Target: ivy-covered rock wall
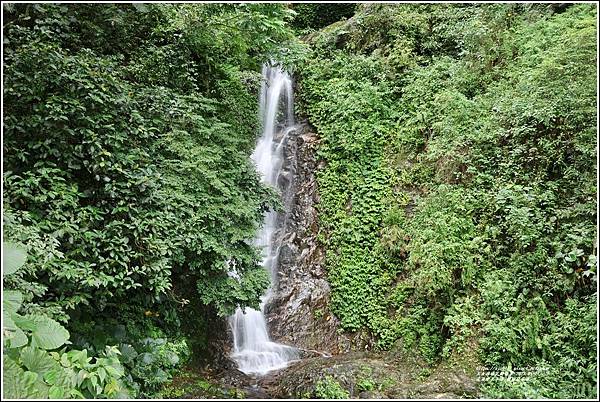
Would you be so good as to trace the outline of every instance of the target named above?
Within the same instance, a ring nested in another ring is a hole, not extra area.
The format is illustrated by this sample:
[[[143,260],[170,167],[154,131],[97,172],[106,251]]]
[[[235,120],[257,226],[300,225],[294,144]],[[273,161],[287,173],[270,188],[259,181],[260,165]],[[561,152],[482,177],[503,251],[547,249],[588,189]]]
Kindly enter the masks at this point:
[[[336,23],[306,37],[312,52],[298,65],[300,106],[321,139],[318,154],[325,166],[318,170],[320,238],[326,253],[326,269],[331,288],[331,309],[346,331],[369,330],[379,350],[402,347],[417,349],[431,364],[475,348],[483,365],[490,367],[537,367],[536,374],[516,383],[496,378],[485,386],[489,395],[521,397],[593,397],[596,379],[597,227],[596,116],[597,8],[583,4],[557,10],[547,5],[505,4],[468,5],[364,4],[350,20]]]

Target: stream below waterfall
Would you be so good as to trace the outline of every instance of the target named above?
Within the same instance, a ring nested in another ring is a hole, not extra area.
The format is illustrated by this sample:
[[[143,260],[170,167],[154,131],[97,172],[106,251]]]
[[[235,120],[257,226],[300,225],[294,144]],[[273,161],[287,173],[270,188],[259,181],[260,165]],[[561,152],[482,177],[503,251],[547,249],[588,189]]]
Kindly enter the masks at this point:
[[[263,224],[253,243],[262,250],[262,265],[270,273],[272,285],[261,299],[260,311],[251,308],[239,309],[228,319],[233,335],[233,352],[230,357],[237,363],[239,370],[247,374],[263,375],[271,371],[286,367],[290,361],[298,359],[300,354],[297,348],[271,341],[268,330],[264,312],[265,305],[271,296],[277,280],[277,260],[279,245],[275,233],[278,222],[276,210],[265,213]],[[272,65],[264,65],[262,71],[263,80],[261,87],[259,112],[263,130],[251,157],[264,183],[278,189],[278,180],[283,162],[282,150],[288,135],[294,132],[294,100],[291,76],[280,67]]]

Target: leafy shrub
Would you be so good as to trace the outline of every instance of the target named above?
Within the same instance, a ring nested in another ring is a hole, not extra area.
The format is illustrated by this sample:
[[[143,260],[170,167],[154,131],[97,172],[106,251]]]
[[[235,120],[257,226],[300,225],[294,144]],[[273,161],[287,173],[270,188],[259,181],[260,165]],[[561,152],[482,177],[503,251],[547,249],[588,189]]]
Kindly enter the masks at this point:
[[[39,285],[34,301],[57,305],[59,295],[69,295],[71,303],[62,308],[89,304],[91,295],[102,300],[128,299],[137,293],[159,296],[170,291],[180,275],[192,274],[192,282],[202,281],[205,301],[225,315],[241,304],[256,305],[267,283],[255,248],[245,240],[252,238],[263,212],[273,204],[273,194],[262,186],[248,158],[259,125],[255,115],[255,84],[244,85],[241,80],[244,70],[258,66],[246,53],[250,52],[263,61],[272,47],[270,38],[289,36],[282,23],[289,16],[281,5],[265,5],[188,7],[112,5],[37,5],[33,7],[17,5],[9,8],[8,44],[5,54],[6,78],[6,132],[4,170],[5,199],[8,208],[27,226],[36,228],[35,232],[52,237],[59,258],[44,261],[32,260],[25,281]],[[227,53],[215,52],[212,60],[203,60],[200,55],[226,34],[224,28],[214,37],[192,25],[204,21],[207,32],[215,26],[207,21],[235,20],[233,50]],[[229,264],[235,264],[242,278],[246,272],[254,279],[237,283],[224,282]],[[106,21],[112,17],[120,22],[118,29]],[[197,74],[205,69],[210,85]],[[237,68],[229,66],[229,60],[240,58]],[[225,301],[207,294],[218,290]],[[140,32],[146,28],[152,33],[146,40]],[[30,242],[21,228],[21,242]],[[120,42],[115,48],[107,42]]]
[[[94,316],[80,315],[78,321],[73,326],[71,339],[75,346],[88,350],[91,355],[101,354],[105,344],[115,345],[120,352],[119,359],[125,370],[124,381],[135,393],[137,397],[153,397],[158,390],[166,383],[171,380],[172,376],[189,361],[191,354],[191,349],[188,341],[180,330],[163,331],[160,327],[160,322],[167,319],[162,315],[170,314],[170,310],[155,311],[147,310],[140,314],[134,304],[133,308],[124,306],[122,307],[118,318],[106,318],[98,321]]]
[[[146,338],[136,345],[135,349],[128,345],[121,345],[121,349],[128,352],[123,353],[124,357],[123,364],[129,368],[132,379],[138,385],[142,391],[142,395],[150,395],[159,390],[162,385],[170,380],[174,370],[179,369],[189,356],[189,350],[185,340],[181,340],[177,342],[168,341],[163,338]]]
[[[350,396],[348,392],[344,389],[341,386],[335,379],[330,376],[327,376],[323,379],[319,380],[316,384],[314,393],[316,398],[321,399],[348,399]]]
[[[321,3],[305,4],[300,3],[296,4],[292,4],[292,8],[296,13],[291,24],[294,27],[300,30],[310,28],[315,29],[319,29],[340,20],[351,17],[354,13],[356,8],[355,4],[348,3],[344,4],[326,3]]]
[[[115,347],[107,347],[98,358],[88,357],[86,350],[68,350],[64,347],[58,351],[54,351],[68,343],[70,333],[57,322],[47,316],[34,314],[22,315],[18,314],[23,295],[17,290],[4,290],[3,295],[3,346],[4,352],[3,369],[3,382],[4,398],[89,398],[102,397],[115,398],[126,397],[130,394],[122,381],[124,370],[118,358],[119,350]],[[3,243],[3,275],[10,275],[18,272],[27,259],[26,251],[16,243]]]
[[[358,381],[356,385],[359,391],[371,391],[375,389],[375,383],[372,379],[368,378],[363,378]]]
[[[312,53],[300,68],[299,97],[304,112],[321,137],[319,155],[323,161],[317,175],[319,190],[320,240],[327,251],[326,264],[332,289],[331,308],[345,330],[372,332],[377,348],[391,349],[399,338],[404,346],[418,349],[431,363],[478,344],[482,364],[504,370],[525,366],[546,367],[549,371],[511,384],[496,379],[485,386],[489,395],[511,397],[570,397],[594,394],[596,362],[592,300],[596,300],[596,171],[593,161],[597,151],[596,136],[595,82],[597,14],[590,5],[574,5],[556,14],[546,5],[503,4],[485,5],[372,5],[361,6],[350,23],[341,23],[310,36]]]

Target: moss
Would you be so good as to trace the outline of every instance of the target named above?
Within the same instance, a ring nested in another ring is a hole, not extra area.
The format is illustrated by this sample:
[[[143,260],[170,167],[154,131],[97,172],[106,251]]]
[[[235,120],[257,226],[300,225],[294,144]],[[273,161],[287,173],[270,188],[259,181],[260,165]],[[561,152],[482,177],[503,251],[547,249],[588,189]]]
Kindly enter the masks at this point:
[[[245,391],[235,387],[224,385],[207,375],[188,368],[187,370],[182,371],[174,377],[171,383],[163,387],[154,397],[160,399],[176,399],[180,398],[203,399],[244,399],[248,396]]]

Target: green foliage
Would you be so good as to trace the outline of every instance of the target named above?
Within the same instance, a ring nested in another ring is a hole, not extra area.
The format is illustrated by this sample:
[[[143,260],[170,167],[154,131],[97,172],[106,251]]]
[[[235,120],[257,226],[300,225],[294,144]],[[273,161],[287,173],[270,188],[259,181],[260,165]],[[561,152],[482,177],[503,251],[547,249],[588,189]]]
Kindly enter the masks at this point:
[[[270,280],[269,274],[264,270],[255,270],[245,275],[240,281],[232,277],[220,278],[209,277],[203,278],[198,281],[198,290],[204,303],[215,305],[219,315],[224,316],[230,315],[234,313],[237,306],[242,302],[242,305],[251,307],[257,309],[259,308],[259,301],[264,289],[269,286]]]
[[[324,160],[318,173],[320,238],[327,251],[326,262],[332,290],[331,308],[347,331],[370,330],[378,348],[389,349],[401,338],[403,346],[417,348],[431,363],[478,345],[482,364],[493,368],[533,366],[549,370],[514,384],[495,379],[484,388],[493,397],[595,397],[596,367],[595,311],[597,271],[596,239],[596,87],[595,83],[597,11],[588,5],[573,5],[557,15],[546,5],[502,4],[476,5],[362,5],[350,23],[337,23],[309,37],[312,52],[300,67],[299,96],[302,109],[321,137],[319,155]]]
[[[17,270],[25,264],[27,256],[25,251],[18,245],[13,243],[7,243],[3,242],[3,274],[6,275],[15,273]]]
[[[248,159],[257,129],[255,106],[256,79],[243,84],[251,69],[274,48],[273,40],[290,37],[283,24],[289,13],[280,5],[151,6],[107,5],[59,6],[55,5],[15,6],[7,32],[5,99],[7,103],[4,175],[6,206],[23,225],[8,235],[28,244],[34,240],[30,225],[55,240],[58,257],[45,262],[32,258],[27,280],[45,289],[29,296],[39,302],[60,304],[66,309],[89,303],[91,295],[100,299],[126,298],[137,292],[159,296],[173,287],[173,272],[191,274],[193,279],[210,278],[232,305],[255,304],[267,283],[258,279],[222,284],[232,263],[243,277],[246,272],[257,279],[261,275],[256,250],[245,240],[252,238],[262,213],[272,201],[271,193],[262,187]],[[207,295],[202,298],[217,307],[219,299]],[[73,303],[58,302],[56,295],[67,295]],[[120,28],[114,29],[104,18],[115,18]],[[140,35],[145,26],[152,34]],[[123,40],[115,49],[109,44]],[[227,39],[228,47],[218,44]]]
[[[94,359],[87,356],[87,350],[67,350],[63,348],[59,351],[53,351],[69,343],[70,333],[57,322],[47,316],[39,315],[21,315],[17,313],[22,301],[21,292],[14,290],[4,290],[3,295],[3,346],[4,352],[3,369],[3,382],[4,398],[94,398],[98,397],[119,398],[128,397],[128,390],[121,381],[124,371],[117,356],[121,353],[117,348],[107,346],[101,355]],[[3,242],[3,265],[11,268],[6,273],[14,274],[22,267],[27,258],[26,252],[17,244]]]
[[[260,252],[251,243],[265,211],[277,205],[277,193],[263,186],[249,158],[259,127],[256,110],[261,64],[279,53],[280,47],[294,49],[292,30],[287,25],[294,13],[281,4],[15,4],[4,8],[4,92],[3,183],[5,240],[22,244],[29,257],[19,272],[8,266],[4,286],[15,291],[6,293],[4,305],[10,307],[7,343],[53,350],[64,345],[69,332],[75,345],[88,351],[90,361],[77,368],[89,372],[89,381],[65,384],[89,397],[122,395],[124,382],[133,396],[151,396],[189,357],[191,348],[202,351],[215,333],[206,324],[240,306],[257,306],[269,280],[260,263]],[[25,369],[22,389],[37,384]],[[122,354],[105,355],[106,345],[116,345]],[[101,374],[110,367],[118,368],[118,376]],[[235,268],[241,280],[232,280],[227,273]],[[10,250],[14,259],[23,257],[22,251]],[[124,337],[114,332],[114,328],[126,328]],[[68,344],[61,354],[73,352]],[[11,355],[18,369],[23,364]]]
[[[176,316],[177,311],[162,309],[158,311],[148,310],[141,312],[135,302],[130,306],[121,306],[118,318],[108,317],[99,320],[91,313],[80,315],[73,325],[72,343],[76,346],[87,350],[94,356],[101,354],[105,344],[115,345],[120,352],[119,359],[125,371],[123,380],[136,396],[141,398],[154,397],[164,384],[170,381],[173,375],[189,361],[191,353],[189,342],[181,332],[162,330],[161,326],[175,325],[171,320],[170,316]]]
[[[311,3],[305,4],[301,3],[293,4],[292,2],[291,7],[296,14],[291,24],[294,27],[301,30],[310,29],[319,29],[324,27],[337,21],[351,17],[354,13],[357,5],[350,3]]]
[[[376,301],[386,284],[385,267],[379,265],[378,256],[380,252],[377,239],[377,229],[380,225],[384,201],[390,195],[387,186],[388,171],[384,161],[383,151],[387,130],[377,122],[387,119],[389,111],[382,100],[386,93],[386,88],[369,81],[358,82],[352,79],[363,72],[376,70],[379,66],[368,59],[354,60],[351,66],[345,57],[341,55],[337,59],[319,64],[309,64],[303,71],[302,90],[300,94],[310,116],[317,129],[323,138],[318,154],[327,161],[327,167],[318,172],[321,197],[319,209],[323,237],[327,236],[327,258],[330,267],[329,278],[334,290],[331,302],[332,311],[340,317],[343,326],[348,329],[359,329],[378,307]]]
[[[330,376],[326,376],[325,378],[318,381],[315,385],[314,396],[318,399],[349,399],[349,392],[342,388],[342,387],[334,378]]]
[[[205,378],[195,370],[185,370],[178,373],[175,381],[170,384],[166,385],[157,393],[152,396],[156,399],[179,399],[183,398],[204,399],[243,399],[247,398],[246,392],[241,389],[225,384],[220,383],[214,378]]]
[[[357,387],[359,391],[359,392],[364,391],[370,391],[374,390],[376,385],[374,381],[372,379],[368,378],[364,378],[357,381]]]
[[[69,333],[59,323],[48,317],[40,315],[23,315],[17,314],[20,308],[23,300],[23,296],[21,292],[17,290],[6,290],[3,294],[3,341],[8,348],[20,348],[30,343],[32,347],[48,350],[55,349],[65,344],[69,338]],[[27,259],[27,254],[20,245],[12,243],[3,243],[3,265],[8,268],[3,274],[13,274],[21,268]]]
[[[140,385],[143,395],[150,395],[159,390],[162,385],[170,380],[174,371],[183,365],[189,356],[189,350],[185,338],[178,341],[168,341],[163,338],[146,338],[136,344],[135,350],[133,347],[128,348],[123,345],[122,348],[128,351],[127,360],[124,365],[130,368],[131,375],[134,382]]]
[[[588,329],[594,328],[597,316],[596,301],[592,296],[579,301],[572,299],[565,301],[565,308],[552,319],[547,318],[538,324],[537,328],[528,327],[515,320],[494,325],[490,324],[490,335],[483,346],[492,350],[485,359],[490,365],[496,364],[500,357],[494,349],[499,347],[512,348],[516,344],[523,349],[515,351],[509,349],[505,350],[519,366],[528,364],[535,370],[528,376],[494,377],[485,383],[482,389],[490,398],[499,395],[510,398],[530,398],[551,396],[557,398],[593,398],[596,392],[593,385],[596,381],[596,367],[588,362],[595,361],[596,336]],[[527,362],[519,352],[535,353],[536,349],[542,350],[544,361],[531,359]],[[515,340],[515,335],[523,338]],[[512,325],[512,331],[506,330]],[[513,380],[517,377],[518,381]]]
[[[229,314],[238,306],[256,306],[269,281],[251,240],[265,211],[276,206],[276,194],[263,186],[248,159],[259,127],[255,111],[260,64],[273,57],[297,71],[300,108],[321,136],[318,171],[320,232],[332,291],[330,308],[346,331],[370,331],[378,349],[390,349],[399,341],[433,362],[477,345],[483,365],[511,372],[527,365],[540,370],[514,381],[493,377],[482,388],[489,397],[595,398],[596,394],[597,209],[596,120],[597,9],[587,5],[511,4],[309,4],[13,4],[4,8],[4,254],[3,331],[5,396],[20,398],[153,396],[214,331],[209,320]],[[348,393],[330,376],[317,383],[316,394],[322,398],[348,398]],[[308,46],[295,41],[288,23],[301,32],[326,27],[307,36]],[[374,386],[366,377],[358,387],[367,390]],[[234,268],[241,280],[227,275]]]

